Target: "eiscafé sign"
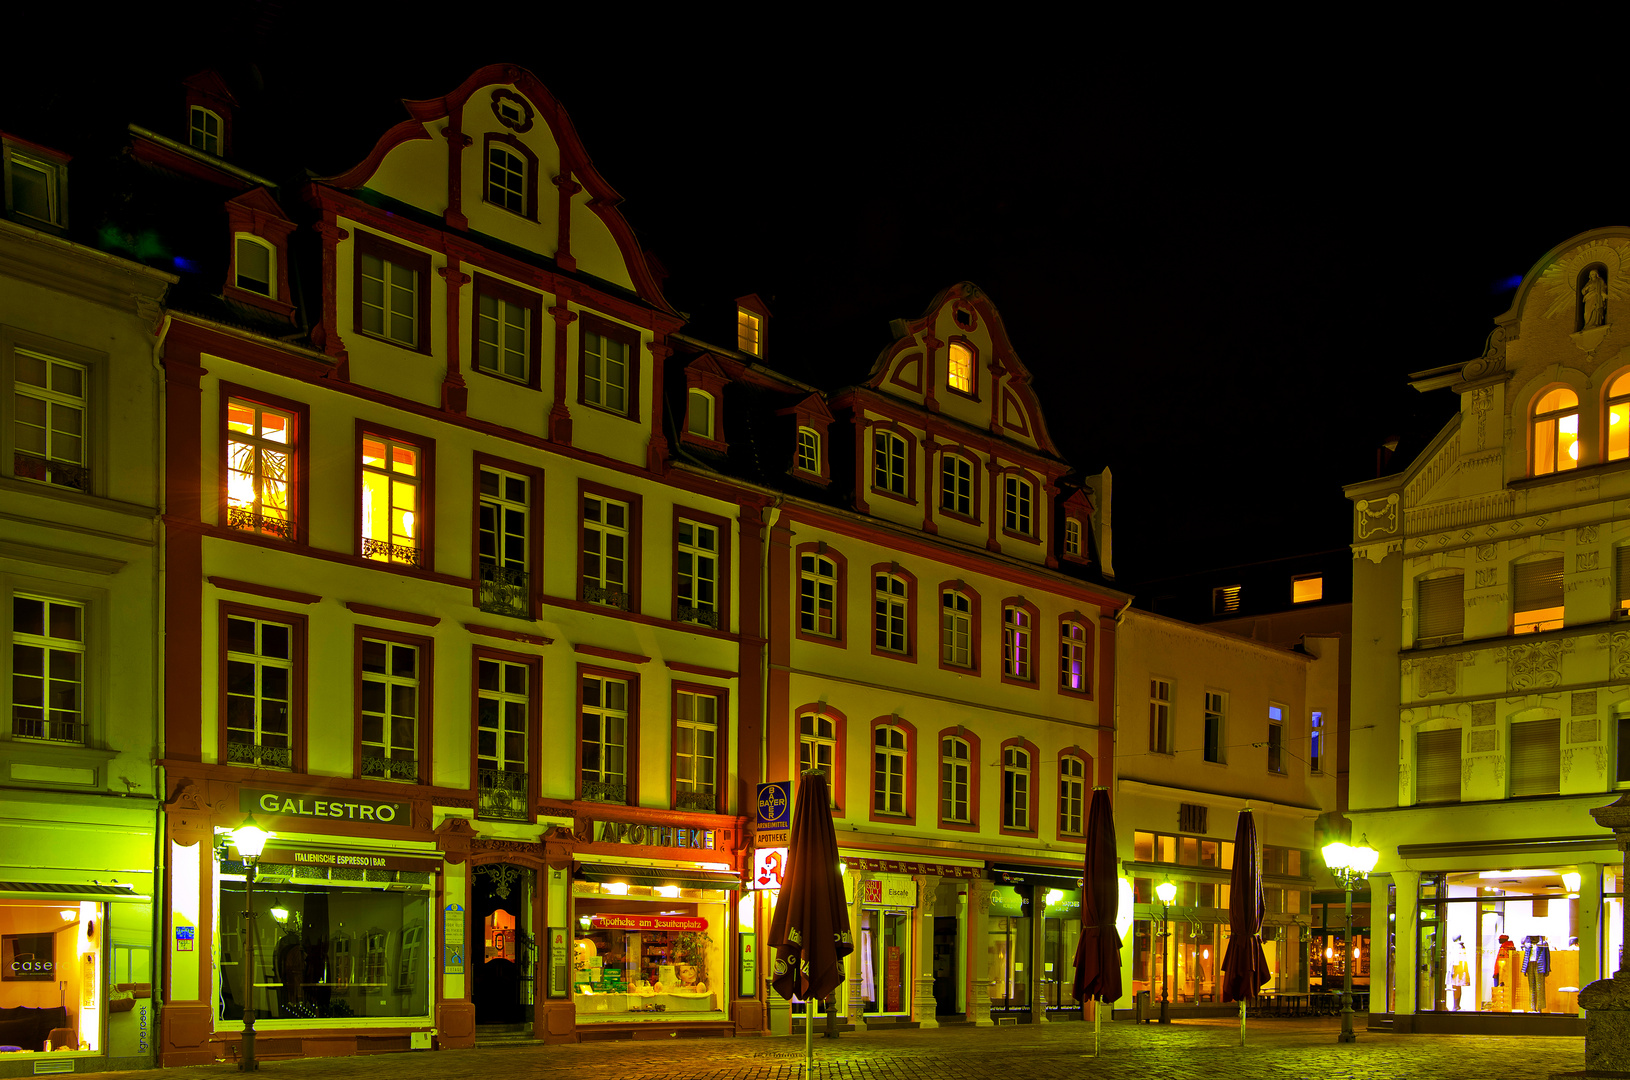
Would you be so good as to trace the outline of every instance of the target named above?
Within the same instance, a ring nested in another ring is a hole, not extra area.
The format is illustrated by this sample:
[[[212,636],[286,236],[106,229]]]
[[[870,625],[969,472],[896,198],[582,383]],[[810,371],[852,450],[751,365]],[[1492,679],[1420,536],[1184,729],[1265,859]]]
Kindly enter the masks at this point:
[[[669,931],[698,932],[708,930],[708,919],[700,917],[668,916],[649,916],[614,914],[595,914],[588,917],[592,929],[610,929],[644,931]]]
[[[408,825],[411,821],[409,804],[360,799],[340,799],[303,793],[240,789],[240,810],[270,815],[334,819],[353,822]]]

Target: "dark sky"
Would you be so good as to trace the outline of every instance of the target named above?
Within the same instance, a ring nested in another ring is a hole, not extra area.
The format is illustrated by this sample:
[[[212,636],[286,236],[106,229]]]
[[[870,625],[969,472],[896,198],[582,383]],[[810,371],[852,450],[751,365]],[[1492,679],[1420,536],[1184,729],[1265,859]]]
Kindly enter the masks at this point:
[[[1618,150],[1587,146],[1564,99],[1491,74],[1484,59],[1328,43],[1303,61],[1292,50],[1083,33],[1066,39],[1035,24],[1010,29],[948,10],[891,21],[760,9],[752,18],[688,17],[653,25],[629,9],[600,8],[584,23],[546,7],[507,26],[504,7],[467,6],[492,35],[350,14],[346,4],[185,4],[165,10],[165,27],[206,26],[189,40],[157,37],[150,8],[85,33],[82,67],[41,58],[32,94],[57,84],[63,110],[89,93],[103,115],[174,109],[177,79],[209,65],[263,94],[313,171],[332,174],[354,163],[402,112],[397,99],[440,96],[485,62],[529,66],[563,103],[642,241],[669,270],[668,297],[691,314],[728,314],[735,296],[756,291],[773,308],[769,363],[828,388],[861,379],[888,338],[889,319],[916,316],[945,284],[971,279],[997,303],[1066,457],[1084,471],[1114,470],[1117,567],[1121,582],[1344,545],[1350,538],[1341,485],[1375,475],[1377,445],[1393,434],[1418,447],[1455,409],[1453,395],[1410,390],[1408,372],[1473,358],[1512,294],[1507,282],[1575,232],[1625,221]],[[1612,89],[1578,73],[1568,98],[1609,101]]]

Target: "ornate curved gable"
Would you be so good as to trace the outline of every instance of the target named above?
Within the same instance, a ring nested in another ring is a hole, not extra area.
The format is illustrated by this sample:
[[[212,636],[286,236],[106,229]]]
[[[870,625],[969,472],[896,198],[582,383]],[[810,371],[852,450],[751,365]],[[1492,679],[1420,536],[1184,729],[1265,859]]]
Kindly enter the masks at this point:
[[[877,357],[865,385],[927,409],[987,430],[1021,445],[1054,456],[1058,456],[1031,384],[1031,375],[1014,351],[997,308],[984,292],[971,282],[960,282],[940,292],[918,319],[895,321],[896,340]]]
[[[657,276],[618,207],[623,198],[602,178],[587,154],[566,111],[535,75],[522,67],[499,64],[481,68],[445,97],[403,103],[411,118],[390,128],[358,166],[320,182],[339,189],[365,189],[442,218],[450,229],[486,235],[554,260],[562,270],[579,272],[627,289],[658,309],[674,313],[663,296]],[[509,192],[493,199],[488,167],[495,155],[511,165]]]

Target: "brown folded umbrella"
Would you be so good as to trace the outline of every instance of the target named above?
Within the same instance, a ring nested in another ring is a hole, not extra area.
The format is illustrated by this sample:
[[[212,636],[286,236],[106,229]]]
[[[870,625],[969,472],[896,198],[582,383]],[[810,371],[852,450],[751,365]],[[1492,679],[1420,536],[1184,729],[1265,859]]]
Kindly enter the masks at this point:
[[[1116,926],[1119,901],[1119,884],[1117,872],[1117,844],[1108,789],[1100,786],[1093,791],[1086,833],[1086,845],[1081,904],[1081,932],[1075,958],[1074,996],[1080,1003],[1094,997],[1101,1003],[1112,1003],[1120,998],[1122,991],[1120,936]],[[1100,1010],[1095,1010],[1095,1056],[1099,1031]]]
[[[1237,826],[1230,884],[1230,940],[1222,965],[1222,1001],[1240,1001],[1241,1041],[1243,1045],[1245,1030],[1245,1001],[1256,997],[1258,990],[1272,978],[1260,937],[1264,906],[1260,868],[1260,852],[1252,811],[1248,808],[1240,812]]]
[[[806,1065],[812,1054],[813,1013],[806,1004],[827,997],[845,978],[843,958],[853,951],[848,911],[831,812],[826,776],[816,769],[801,776],[795,803],[786,868],[769,930],[768,943],[775,951],[771,986],[786,999],[805,1001]]]

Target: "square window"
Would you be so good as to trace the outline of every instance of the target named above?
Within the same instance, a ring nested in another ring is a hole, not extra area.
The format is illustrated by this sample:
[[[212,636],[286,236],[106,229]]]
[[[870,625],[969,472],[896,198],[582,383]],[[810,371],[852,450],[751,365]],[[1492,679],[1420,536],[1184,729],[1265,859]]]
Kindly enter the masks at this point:
[[[424,353],[430,352],[429,320],[430,316],[429,256],[371,234],[358,232],[355,236],[355,270],[353,303],[355,329],[364,334]]]
[[[1239,612],[1242,588],[1240,585],[1218,587],[1213,589],[1213,614],[1219,615]]]
[[[580,317],[580,361],[579,370],[580,398],[583,403],[611,413],[637,420],[638,414],[635,395],[638,384],[637,367],[638,331],[584,313]]]
[[[31,227],[57,232],[67,225],[67,159],[57,157],[41,148],[25,148],[6,138],[0,142],[3,147],[5,209],[9,217]]]
[[[1007,532],[1023,536],[1032,536],[1032,497],[1033,489],[1030,482],[1019,477],[1009,475],[1004,478],[1004,528]]]

